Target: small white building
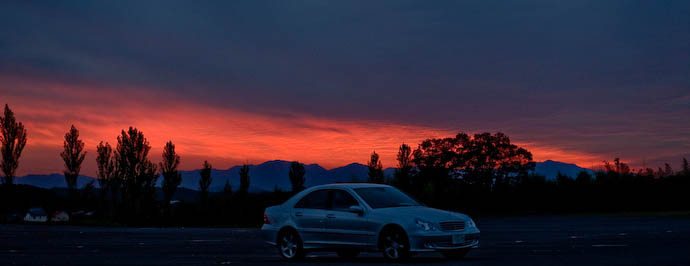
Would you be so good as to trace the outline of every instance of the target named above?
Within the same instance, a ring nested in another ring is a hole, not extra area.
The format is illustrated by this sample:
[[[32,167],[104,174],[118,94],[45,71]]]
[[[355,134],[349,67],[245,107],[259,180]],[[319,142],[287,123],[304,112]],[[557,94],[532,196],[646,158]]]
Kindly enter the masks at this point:
[[[39,222],[44,223],[48,221],[48,217],[46,212],[44,209],[40,208],[31,208],[29,210],[24,218],[25,223],[26,222]]]
[[[62,211],[57,211],[55,212],[54,212],[51,218],[51,222],[68,222],[69,220],[69,216],[66,212]]]

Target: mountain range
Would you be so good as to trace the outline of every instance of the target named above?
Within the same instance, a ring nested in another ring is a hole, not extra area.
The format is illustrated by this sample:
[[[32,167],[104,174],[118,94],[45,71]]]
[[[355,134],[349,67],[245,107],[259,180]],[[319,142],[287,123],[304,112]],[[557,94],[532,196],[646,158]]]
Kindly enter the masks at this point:
[[[276,188],[285,191],[290,190],[291,186],[288,176],[290,161],[274,160],[255,165],[249,165],[250,181],[250,192],[272,191]],[[317,164],[305,164],[306,175],[305,173],[306,186],[310,186],[340,182],[363,182],[367,180],[368,174],[368,166],[357,163],[353,163],[348,165],[328,170]],[[533,173],[543,175],[549,180],[554,180],[559,172],[563,174],[574,178],[579,172],[584,171],[594,174],[593,170],[562,162],[548,160],[543,162],[537,162]],[[209,190],[214,192],[222,191],[227,180],[235,191],[239,186],[239,170],[242,166],[235,166],[225,170],[212,169],[212,182]],[[15,179],[17,184],[25,184],[45,188],[66,187],[63,174],[51,174],[47,175],[29,175]],[[180,187],[198,191],[200,169],[188,171],[180,171],[182,182]],[[94,186],[98,188],[98,183],[95,178],[87,176],[79,176],[77,184],[80,188],[93,181]],[[395,172],[395,168],[386,168],[383,175],[391,179]],[[158,178],[158,186],[162,185],[162,177]]]

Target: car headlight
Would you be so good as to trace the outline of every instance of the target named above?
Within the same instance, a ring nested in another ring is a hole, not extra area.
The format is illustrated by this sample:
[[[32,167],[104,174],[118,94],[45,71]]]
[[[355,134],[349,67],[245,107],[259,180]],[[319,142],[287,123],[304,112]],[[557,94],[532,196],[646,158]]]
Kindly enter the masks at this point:
[[[468,219],[470,220],[467,220],[467,227],[470,228],[477,228],[476,225],[472,219]]]
[[[433,223],[420,219],[416,219],[415,222],[418,229],[424,231],[435,231],[436,229],[436,228]]]

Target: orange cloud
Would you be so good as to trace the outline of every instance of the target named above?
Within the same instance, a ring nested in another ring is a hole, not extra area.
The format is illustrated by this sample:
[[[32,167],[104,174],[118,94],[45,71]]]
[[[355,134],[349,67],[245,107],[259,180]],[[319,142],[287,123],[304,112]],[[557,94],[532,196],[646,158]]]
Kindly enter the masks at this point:
[[[133,126],[143,131],[152,146],[150,157],[155,162],[159,160],[162,146],[170,139],[175,143],[182,158],[182,169],[197,169],[203,160],[208,160],[217,168],[226,168],[241,163],[258,163],[272,159],[295,160],[306,163],[317,163],[329,169],[355,162],[365,163],[373,150],[380,154],[385,167],[393,167],[398,146],[404,142],[414,146],[425,138],[453,136],[460,130],[453,129],[441,129],[419,126],[390,123],[383,121],[351,120],[338,120],[293,113],[284,113],[278,116],[245,112],[228,107],[223,108],[206,106],[138,88],[113,88],[94,90],[87,86],[82,87],[57,83],[30,81],[9,77],[0,77],[0,83],[11,89],[2,88],[9,93],[1,99],[10,104],[18,119],[26,125],[29,136],[29,142],[18,171],[20,175],[61,172],[63,168],[59,156],[64,134],[73,123],[78,128],[87,146],[88,155],[83,168],[83,174],[95,175],[95,147],[101,141],[106,141],[115,146],[117,136],[121,130]],[[550,159],[576,163],[587,167],[590,162],[599,160],[594,156],[572,152],[568,153],[529,142],[524,145],[535,154],[537,160]]]

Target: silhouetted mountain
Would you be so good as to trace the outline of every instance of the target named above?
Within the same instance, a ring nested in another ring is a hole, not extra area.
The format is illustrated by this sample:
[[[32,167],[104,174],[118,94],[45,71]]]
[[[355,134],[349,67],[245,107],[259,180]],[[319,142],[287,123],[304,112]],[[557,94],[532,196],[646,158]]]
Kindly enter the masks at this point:
[[[272,191],[276,188],[283,191],[287,191],[291,190],[291,184],[288,177],[290,161],[273,160],[275,161],[268,161],[258,165],[249,165],[250,184],[249,188],[250,192],[255,192]],[[339,182],[363,181],[366,180],[366,166],[359,164],[354,164],[329,170],[327,170],[317,164],[304,165],[306,172],[305,176],[306,180],[306,186],[311,186]],[[225,170],[212,169],[212,175],[213,179],[210,189],[212,192],[222,191],[227,179],[235,191],[239,186],[239,170],[242,166],[236,166]],[[199,170],[181,171],[182,179],[181,187],[198,190],[199,188]],[[356,177],[361,176],[362,166],[364,170],[364,179],[352,179],[354,173]]]
[[[560,162],[549,160],[544,161],[536,163],[535,170],[532,172],[538,174],[545,176],[547,180],[555,180],[559,172],[564,175],[574,178],[582,171],[587,171],[589,174],[594,175],[595,171],[587,168],[583,168],[576,165]]]
[[[23,184],[32,185],[37,187],[49,189],[55,187],[67,187],[65,180],[64,174],[50,174],[48,175],[29,175],[22,177],[16,178],[15,181],[16,184]],[[90,182],[94,180],[94,186],[98,187],[99,185],[96,179],[88,176],[79,175],[77,182],[77,187],[81,188]]]
[[[283,191],[291,191],[291,185],[288,176],[290,161],[274,160],[255,165],[249,165],[250,171],[250,184],[249,191],[254,192],[272,191],[277,188]],[[306,172],[306,186],[310,186],[340,182],[365,182],[368,177],[368,169],[366,165],[355,163],[328,170],[316,164],[304,165]],[[593,174],[594,170],[578,167],[577,165],[548,160],[536,163],[534,173],[543,175],[549,180],[554,180],[558,172],[574,178],[579,172],[584,170]],[[235,166],[226,170],[212,169],[212,175],[213,179],[210,188],[210,192],[218,192],[223,190],[226,180],[230,180],[233,190],[239,189],[239,170],[242,166]],[[43,188],[66,187],[63,174],[52,174],[50,175],[29,175],[15,179],[18,184],[28,184]],[[180,171],[182,178],[181,188],[192,190],[199,190],[199,169],[189,171]],[[96,178],[86,176],[79,176],[78,187],[82,187]],[[396,168],[386,168],[383,173],[387,179],[393,178]],[[157,185],[161,186],[163,177],[159,176]],[[98,181],[93,184],[98,188]]]

